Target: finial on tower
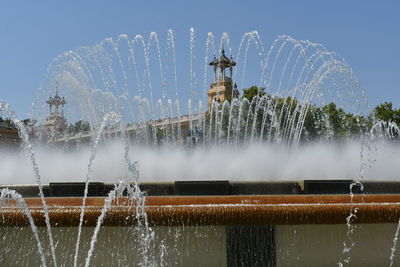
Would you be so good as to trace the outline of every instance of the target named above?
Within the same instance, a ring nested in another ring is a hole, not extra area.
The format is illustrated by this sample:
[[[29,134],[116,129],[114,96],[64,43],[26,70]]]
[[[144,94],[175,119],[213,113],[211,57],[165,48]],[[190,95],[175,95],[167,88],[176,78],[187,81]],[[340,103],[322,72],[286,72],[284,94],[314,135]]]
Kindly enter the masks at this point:
[[[58,96],[59,91],[58,80],[56,82],[56,96]]]
[[[222,77],[220,79],[223,81],[225,81],[225,69],[228,68],[231,70],[231,79],[232,77],[232,67],[235,66],[236,66],[236,62],[234,62],[232,57],[232,55],[230,59],[225,56],[225,53],[224,46],[222,43],[221,50],[221,54],[219,58],[217,59],[214,55],[214,60],[209,63],[209,65],[214,67],[214,77],[215,83],[218,79],[217,74],[217,68],[220,68]]]
[[[61,116],[63,116],[63,109],[65,104],[67,104],[67,103],[64,97],[62,99],[59,95],[59,92],[58,81],[56,81],[56,93],[54,97],[50,97],[48,101],[45,102],[50,105],[50,115],[59,115],[58,109],[60,105],[61,107]],[[53,106],[55,107],[54,112],[53,112],[52,108]]]

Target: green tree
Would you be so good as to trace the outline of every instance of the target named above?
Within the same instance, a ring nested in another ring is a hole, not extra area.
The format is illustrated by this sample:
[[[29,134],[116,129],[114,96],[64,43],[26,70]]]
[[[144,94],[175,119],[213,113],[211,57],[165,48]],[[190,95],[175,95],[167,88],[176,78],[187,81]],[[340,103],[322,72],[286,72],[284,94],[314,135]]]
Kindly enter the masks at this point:
[[[254,86],[248,87],[250,88],[243,89],[243,97],[248,99],[251,102],[255,96],[259,96],[260,97],[265,95],[265,88],[257,88],[259,87],[252,85]]]
[[[332,135],[335,139],[339,139],[345,136],[346,134],[346,130],[344,125],[344,121],[346,116],[346,114],[342,108],[337,108],[336,104],[332,102],[322,108],[324,113],[328,116],[329,129],[332,131]]]
[[[16,127],[12,120],[7,118],[8,119],[2,119],[4,118],[0,117],[0,126],[10,128],[16,128]]]
[[[73,134],[84,132],[90,131],[90,126],[89,122],[81,120],[78,121],[73,124],[70,124],[68,128],[68,132],[71,133],[75,133]]]
[[[326,125],[327,126],[324,122],[325,118],[326,120],[326,115],[321,108],[311,104],[308,108],[306,115],[305,115],[302,135],[301,138],[302,141],[311,141],[326,135],[327,129]]]
[[[394,122],[398,125],[400,126],[400,109],[395,109],[393,108],[393,104],[390,102],[384,102],[374,108],[372,112],[372,116],[379,120],[385,121],[386,122],[390,121]]]

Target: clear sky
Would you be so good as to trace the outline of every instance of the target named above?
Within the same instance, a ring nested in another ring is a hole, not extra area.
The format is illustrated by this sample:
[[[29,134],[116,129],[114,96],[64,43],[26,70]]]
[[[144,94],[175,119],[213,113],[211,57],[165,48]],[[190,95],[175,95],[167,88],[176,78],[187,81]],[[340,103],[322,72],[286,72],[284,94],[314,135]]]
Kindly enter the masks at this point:
[[[297,39],[306,39],[324,44],[329,50],[337,52],[347,60],[360,80],[372,105],[385,101],[392,101],[396,107],[400,107],[400,1],[339,0],[331,1],[297,1],[237,1],[199,0],[195,1],[173,0],[120,1],[102,0],[35,1],[3,0],[0,3],[0,98],[11,104],[20,118],[25,118],[49,63],[58,54],[86,45],[92,45],[107,37],[116,37],[123,32],[132,35],[139,33],[147,36],[151,30],[164,35],[169,28],[176,32],[176,43],[183,42],[188,43],[190,27],[194,27],[197,35],[205,37],[208,31],[217,33],[228,32],[232,39],[239,39],[247,31],[258,30],[267,46],[280,34],[287,34]]]

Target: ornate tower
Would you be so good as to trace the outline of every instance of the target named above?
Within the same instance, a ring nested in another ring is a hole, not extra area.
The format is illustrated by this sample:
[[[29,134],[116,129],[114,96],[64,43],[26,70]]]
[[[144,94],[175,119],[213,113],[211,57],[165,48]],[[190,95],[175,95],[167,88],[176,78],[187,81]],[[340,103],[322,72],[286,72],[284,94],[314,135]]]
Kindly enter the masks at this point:
[[[229,101],[233,98],[238,97],[239,93],[237,89],[237,85],[232,83],[232,70],[235,65],[236,67],[236,62],[233,62],[232,55],[230,59],[225,56],[225,52],[222,46],[220,58],[213,58],[215,59],[208,64],[214,67],[214,82],[210,86],[208,93],[208,111],[211,112],[211,105],[213,100],[220,102]],[[230,77],[225,77],[225,69],[229,68],[230,73]],[[220,73],[217,73],[218,69],[220,70]]]
[[[58,93],[58,83],[56,86],[56,93],[54,97],[50,97],[46,103],[49,104],[50,109],[50,113],[49,117],[47,117],[45,122],[43,126],[44,126],[44,130],[48,138],[55,138],[60,136],[66,130],[68,125],[65,117],[64,116],[64,105],[67,104],[64,97],[61,98]]]

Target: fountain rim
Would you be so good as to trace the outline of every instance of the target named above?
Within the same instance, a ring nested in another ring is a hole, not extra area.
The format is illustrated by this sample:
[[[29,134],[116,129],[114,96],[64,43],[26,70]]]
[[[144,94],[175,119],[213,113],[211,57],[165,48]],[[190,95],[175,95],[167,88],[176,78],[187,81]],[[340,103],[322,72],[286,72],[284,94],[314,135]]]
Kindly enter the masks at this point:
[[[176,226],[187,225],[206,226],[219,225],[223,226],[230,225],[282,225],[305,224],[345,224],[350,211],[356,211],[357,215],[352,223],[394,223],[398,221],[400,216],[400,194],[380,194],[358,195],[341,195],[272,195],[212,196],[150,196],[146,198],[146,202],[144,207],[151,225],[158,226]],[[81,208],[82,198],[78,197],[67,198],[51,197],[46,199],[52,226],[63,227],[74,227],[78,225]],[[126,197],[120,197],[115,199],[105,217],[102,226],[129,226],[137,223],[135,216],[137,208],[133,200]],[[28,221],[22,209],[17,206],[15,200],[7,200],[4,206],[0,208],[0,227],[21,226],[29,226]],[[95,226],[106,199],[105,197],[89,197],[85,209],[85,217],[84,226]],[[36,225],[40,227],[44,226],[44,212],[39,198],[27,198],[26,201]]]

